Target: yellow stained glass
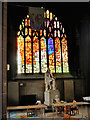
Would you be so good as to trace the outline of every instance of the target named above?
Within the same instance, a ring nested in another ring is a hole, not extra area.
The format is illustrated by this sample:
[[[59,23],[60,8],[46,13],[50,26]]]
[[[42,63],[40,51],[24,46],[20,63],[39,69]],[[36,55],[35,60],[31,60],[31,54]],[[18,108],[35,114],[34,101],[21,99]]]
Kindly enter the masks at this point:
[[[42,36],[42,30],[40,30],[40,36]]]
[[[33,63],[34,73],[39,73],[40,72],[39,61],[39,42],[38,37],[35,36],[33,39]]]
[[[31,37],[31,28],[29,28],[29,34]]]
[[[28,33],[28,29],[26,27],[25,29],[25,35],[29,34]]]
[[[46,72],[47,68],[47,60],[46,47],[46,41],[45,37],[43,37],[40,39],[41,49],[41,72],[44,73]]]
[[[61,54],[60,41],[58,37],[55,39],[55,49],[56,61],[56,73],[61,73],[62,72],[61,65]]]
[[[67,45],[67,41],[64,36],[62,39],[62,52],[63,64],[63,72],[65,73],[69,72],[68,57],[68,52]]]
[[[50,11],[50,22],[52,19],[52,13]]]
[[[20,35],[17,39],[17,72],[20,73],[24,73],[24,40],[23,36]]]
[[[30,26],[30,18],[28,21],[28,26]]]

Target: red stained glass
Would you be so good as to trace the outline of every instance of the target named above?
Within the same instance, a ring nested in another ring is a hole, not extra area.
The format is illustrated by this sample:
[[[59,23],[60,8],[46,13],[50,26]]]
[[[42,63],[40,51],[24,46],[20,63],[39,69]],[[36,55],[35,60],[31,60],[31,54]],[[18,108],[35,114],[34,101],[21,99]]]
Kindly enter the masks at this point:
[[[25,26],[27,26],[27,19],[25,19]]]
[[[26,73],[32,73],[32,58],[31,45],[31,39],[28,35],[25,40],[25,48],[26,52],[25,50],[26,60]]]

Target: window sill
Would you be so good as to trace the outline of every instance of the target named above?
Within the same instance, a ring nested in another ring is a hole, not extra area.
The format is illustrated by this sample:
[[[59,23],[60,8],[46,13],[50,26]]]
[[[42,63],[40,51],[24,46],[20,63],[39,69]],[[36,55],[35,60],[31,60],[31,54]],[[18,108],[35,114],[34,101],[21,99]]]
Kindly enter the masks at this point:
[[[44,78],[45,74],[43,73],[39,74],[41,73],[35,73],[33,74],[19,74],[15,76],[14,80],[21,80],[19,79],[27,80],[25,79],[30,80],[44,80],[45,76]],[[75,77],[73,76],[69,73],[62,73],[64,74],[60,73],[54,73],[54,77],[57,79],[65,79],[69,78],[67,79],[71,78],[70,79]]]

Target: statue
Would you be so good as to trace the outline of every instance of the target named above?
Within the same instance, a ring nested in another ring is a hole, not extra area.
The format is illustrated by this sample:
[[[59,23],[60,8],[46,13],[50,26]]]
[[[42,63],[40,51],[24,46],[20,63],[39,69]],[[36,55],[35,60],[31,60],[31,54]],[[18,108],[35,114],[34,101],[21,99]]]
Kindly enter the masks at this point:
[[[44,104],[48,105],[49,106],[54,102],[52,101],[56,101],[56,102],[60,100],[60,94],[58,90],[56,88],[55,78],[53,74],[51,72],[49,67],[48,67],[46,72],[45,75],[45,86],[44,99],[45,99]]]

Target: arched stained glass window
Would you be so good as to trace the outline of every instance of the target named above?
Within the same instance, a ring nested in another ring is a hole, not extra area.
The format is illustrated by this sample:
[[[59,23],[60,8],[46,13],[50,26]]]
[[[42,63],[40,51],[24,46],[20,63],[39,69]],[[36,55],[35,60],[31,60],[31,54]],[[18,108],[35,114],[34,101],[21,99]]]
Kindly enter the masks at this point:
[[[48,67],[50,68],[52,73],[67,73],[69,72],[68,57],[68,49],[67,44],[66,35],[64,31],[64,28],[62,24],[55,15],[54,15],[48,10],[44,12],[44,29],[32,29],[31,26],[30,16],[28,14],[22,21],[19,27],[19,30],[17,34],[17,73],[45,73]]]
[[[68,61],[68,56],[67,47],[67,43],[66,36],[62,36],[62,42],[61,40],[62,44],[62,55],[63,67],[63,71],[64,73],[69,72]]]

